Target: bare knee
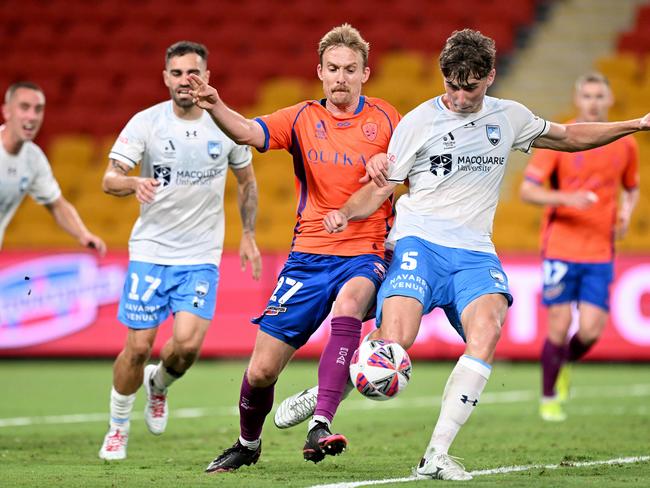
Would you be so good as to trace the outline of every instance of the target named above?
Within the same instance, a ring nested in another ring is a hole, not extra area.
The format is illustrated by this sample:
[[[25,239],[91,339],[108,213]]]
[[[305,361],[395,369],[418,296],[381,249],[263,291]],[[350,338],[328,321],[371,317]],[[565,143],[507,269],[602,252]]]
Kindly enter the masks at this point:
[[[473,324],[467,335],[467,353],[472,356],[490,363],[493,359],[495,349],[501,334],[501,322],[497,319],[487,319]]]
[[[333,311],[333,315],[337,317],[354,317],[360,320],[365,317],[369,304],[355,296],[350,296],[346,297],[337,297]]]
[[[133,367],[136,367],[144,365],[150,357],[152,348],[150,344],[144,341],[127,344],[121,356]]]
[[[270,365],[262,364],[250,364],[247,370],[247,379],[249,384],[253,387],[266,387],[271,385],[276,382],[280,372]]]

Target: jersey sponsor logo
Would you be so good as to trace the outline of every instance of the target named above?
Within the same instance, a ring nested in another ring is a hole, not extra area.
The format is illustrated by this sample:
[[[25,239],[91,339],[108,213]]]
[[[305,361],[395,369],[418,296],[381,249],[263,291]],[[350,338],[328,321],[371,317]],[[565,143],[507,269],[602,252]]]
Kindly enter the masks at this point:
[[[501,156],[458,156],[458,171],[483,172],[490,172],[494,166],[505,164],[506,158]]]
[[[378,262],[373,263],[374,267],[373,271],[382,281],[385,277],[386,273],[386,269],[384,265],[382,263]]]
[[[544,299],[548,300],[552,300],[560,296],[564,292],[565,288],[564,282],[559,284],[548,286],[544,286],[543,295]]]
[[[317,139],[321,139],[323,140],[327,139],[327,135],[324,121],[321,120],[316,123],[315,130],[315,136]]]
[[[378,127],[376,123],[372,122],[368,122],[363,125],[362,126],[362,130],[364,134],[364,135],[368,140],[372,142],[373,140],[374,142],[377,137],[378,133]]]
[[[305,152],[308,162],[312,164],[330,164],[344,166],[355,166],[360,165],[364,167],[366,166],[366,160],[363,154],[352,154],[326,151],[314,149],[310,149]]]
[[[161,187],[165,187],[169,185],[171,181],[171,169],[169,166],[159,165],[154,165],[153,168],[154,173],[153,176],[160,184]]]
[[[488,141],[495,147],[500,141],[501,137],[500,126],[498,125],[486,125],[486,133]]]
[[[279,314],[287,311],[287,308],[282,306],[279,307],[275,306],[269,306],[264,310],[263,315],[270,316],[275,316],[279,315]]]
[[[443,137],[443,148],[447,150],[452,149],[454,148],[456,144],[455,139],[452,133],[453,132],[450,132],[444,136]]]
[[[208,141],[207,144],[207,151],[209,156],[214,160],[218,158],[222,151],[222,145],[221,141]]]
[[[434,175],[439,176],[444,176],[450,173],[452,168],[452,154],[444,154],[431,156],[429,157],[431,164],[430,170]]]
[[[197,170],[193,170],[181,169],[176,171],[175,180],[175,184],[180,185],[206,185],[216,178],[221,177],[225,172],[225,168],[209,168],[211,169]]]

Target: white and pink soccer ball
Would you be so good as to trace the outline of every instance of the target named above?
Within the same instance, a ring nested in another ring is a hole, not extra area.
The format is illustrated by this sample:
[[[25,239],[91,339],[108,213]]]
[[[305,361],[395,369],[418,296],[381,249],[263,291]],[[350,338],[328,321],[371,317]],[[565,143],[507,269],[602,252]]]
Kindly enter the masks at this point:
[[[384,340],[370,340],[362,343],[352,358],[350,366],[350,377],[357,390],[364,396],[373,400],[383,401],[393,398],[406,388],[410,379],[412,368],[411,361],[407,353],[398,343]]]

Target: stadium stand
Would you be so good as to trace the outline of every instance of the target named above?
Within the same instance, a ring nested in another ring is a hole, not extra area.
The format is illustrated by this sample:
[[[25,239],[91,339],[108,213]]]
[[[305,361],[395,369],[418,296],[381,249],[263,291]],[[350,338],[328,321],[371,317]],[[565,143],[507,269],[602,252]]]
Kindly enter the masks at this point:
[[[29,2],[0,2],[0,29],[6,53],[0,78],[3,87],[18,79],[32,78],[45,88],[48,104],[45,123],[38,141],[46,150],[62,187],[84,217],[113,248],[125,247],[139,207],[130,199],[107,198],[101,191],[100,183],[109,148],[117,132],[135,112],[169,97],[161,81],[164,48],[183,37],[206,43],[210,51],[211,79],[228,103],[252,117],[309,98],[320,98],[322,91],[315,74],[315,48],[321,34],[346,20],[358,27],[371,44],[371,66],[373,73],[365,91],[367,95],[386,98],[404,113],[442,89],[442,81],[436,63],[437,54],[451,31],[468,25],[496,38],[500,61],[516,60],[522,43],[537,29],[552,0],[481,0],[429,2],[425,0],[362,0],[355,2],[328,0],[315,4],[311,0],[272,1],[242,0],[216,4],[209,0],[186,0],[180,13],[176,2],[169,0],[126,1],[36,0]],[[274,152],[255,156],[255,167],[260,186],[258,242],[265,250],[287,250],[294,223],[295,200],[292,165],[288,154]],[[639,60],[650,60],[650,5],[640,6],[631,32],[621,34],[617,46],[622,53],[601,58],[596,66],[610,76],[619,96],[612,118],[636,116],[640,100],[650,100],[650,76]],[[511,192],[518,184],[523,165],[517,163],[505,186],[509,189],[496,219],[495,239],[500,250],[536,250],[539,212],[519,202]],[[47,221],[44,211],[31,204],[23,205],[7,233],[5,247],[70,245],[68,237],[50,238],[58,232],[30,234],[25,221]],[[239,227],[234,181],[228,180],[226,206],[229,229],[226,235],[226,248],[238,247]],[[649,244],[643,233],[650,223],[633,224],[633,250]],[[628,82],[638,89],[634,104],[626,99]],[[499,84],[507,78],[499,65]],[[650,155],[647,139],[641,150]],[[559,118],[556,112],[544,116]],[[567,0],[562,6],[580,1]],[[525,222],[523,233],[518,223]]]

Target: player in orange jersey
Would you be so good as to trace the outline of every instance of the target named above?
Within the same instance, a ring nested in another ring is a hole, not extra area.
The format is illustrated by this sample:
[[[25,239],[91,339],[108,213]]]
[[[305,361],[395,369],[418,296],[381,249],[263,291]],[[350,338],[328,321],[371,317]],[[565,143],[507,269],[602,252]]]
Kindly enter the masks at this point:
[[[347,441],[343,435],[331,433],[330,426],[347,382],[350,359],[359,342],[362,321],[370,309],[386,269],[384,242],[392,220],[392,203],[387,200],[367,218],[355,223],[352,235],[329,234],[323,227],[322,220],[327,213],[340,206],[362,186],[366,162],[376,153],[385,153],[400,114],[383,100],[361,96],[361,89],[371,73],[368,64],[368,44],[352,26],[345,24],[331,30],[321,39],[318,49],[320,61],[316,71],[322,81],[325,99],[306,101],[254,120],[247,119],[227,107],[214,89],[198,77],[192,77],[192,95],[197,105],[205,109],[219,126],[236,142],[253,146],[259,150],[284,149],[292,153],[298,195],[297,220],[292,249],[265,311],[254,322],[260,325],[251,359],[243,379],[239,404],[241,435],[233,447],[226,450],[207,467],[208,472],[232,471],[257,461],[261,451],[261,434],[263,423],[272,406],[274,386],[280,373],[298,348],[302,346],[328,315],[333,304],[330,341],[323,352],[319,366],[319,389],[314,416],[310,423],[303,454],[306,460],[319,462],[327,455],[337,455],[345,449]]]
[[[542,351],[543,394],[540,406],[540,416],[546,421],[563,421],[566,417],[561,404],[568,395],[568,364],[581,358],[599,338],[607,322],[609,307],[609,287],[613,278],[614,238],[624,236],[639,195],[638,148],[633,136],[627,136],[599,148],[573,153],[539,150],[533,156],[525,172],[525,180],[521,187],[521,197],[528,202],[546,206],[541,239],[544,280],[542,301],[548,308],[548,335]],[[576,82],[574,102],[578,110],[577,122],[605,122],[613,100],[608,80],[601,74],[591,73],[580,77]],[[572,305],[577,302],[579,317],[579,330],[566,342],[572,319]],[[621,187],[621,205],[616,204]],[[543,187],[545,182],[550,182],[550,188]]]

